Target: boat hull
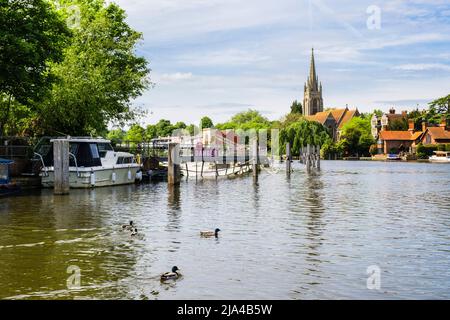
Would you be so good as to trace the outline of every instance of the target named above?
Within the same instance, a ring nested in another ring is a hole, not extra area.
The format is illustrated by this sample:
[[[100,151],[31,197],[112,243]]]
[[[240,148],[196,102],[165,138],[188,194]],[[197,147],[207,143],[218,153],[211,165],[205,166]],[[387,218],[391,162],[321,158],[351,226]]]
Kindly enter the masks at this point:
[[[133,165],[133,166],[117,168],[91,168],[83,170],[79,169],[77,173],[76,168],[70,167],[69,172],[69,184],[70,188],[87,188],[132,184],[136,181],[137,172],[141,169],[139,165]],[[43,187],[54,188],[54,173],[53,168],[49,168],[46,172],[42,172],[42,183]]]
[[[439,159],[439,157],[435,158],[429,158],[429,162],[436,163],[450,163],[450,158],[447,158]]]

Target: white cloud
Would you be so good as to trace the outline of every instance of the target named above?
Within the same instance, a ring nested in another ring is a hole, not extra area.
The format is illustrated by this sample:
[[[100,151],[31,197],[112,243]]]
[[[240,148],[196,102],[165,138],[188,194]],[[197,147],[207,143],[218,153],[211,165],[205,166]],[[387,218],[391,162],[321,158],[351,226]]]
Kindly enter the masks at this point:
[[[172,73],[170,74],[166,73],[161,76],[160,79],[162,81],[166,83],[174,82],[177,81],[188,80],[192,78],[193,76],[194,75],[190,72],[186,73],[179,72],[175,72],[177,73]]]
[[[127,12],[130,25],[144,34],[144,42],[138,51],[149,59],[155,88],[148,91],[138,101],[155,112],[148,121],[157,121],[162,117],[177,121],[198,122],[199,117],[211,113],[214,121],[224,121],[235,112],[250,106],[273,113],[272,118],[287,112],[290,104],[294,99],[303,100],[303,84],[307,76],[311,46],[316,47],[316,62],[319,78],[323,81],[325,106],[357,106],[362,112],[378,105],[372,101],[412,99],[426,99],[448,93],[449,74],[441,72],[449,70],[450,25],[432,17],[441,15],[448,0],[382,0],[378,4],[382,10],[382,30],[366,30],[367,6],[374,4],[372,0],[319,1],[319,6],[312,6],[310,21],[307,0],[116,0]],[[431,71],[441,70],[439,78]]]
[[[269,60],[270,56],[255,53],[244,50],[229,48],[229,49],[205,52],[201,53],[196,51],[191,53],[178,56],[179,63],[187,65],[206,66],[217,66],[240,65],[244,65],[249,64],[256,63]]]
[[[450,65],[435,63],[427,64],[423,63],[421,64],[406,64],[393,67],[394,70],[415,71],[420,71],[439,70],[450,71]]]

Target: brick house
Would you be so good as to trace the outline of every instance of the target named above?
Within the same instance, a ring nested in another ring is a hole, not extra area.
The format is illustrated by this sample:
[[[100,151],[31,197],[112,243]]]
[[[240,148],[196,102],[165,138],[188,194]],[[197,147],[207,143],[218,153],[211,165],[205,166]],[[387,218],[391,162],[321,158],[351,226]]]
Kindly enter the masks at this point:
[[[379,133],[377,145],[379,153],[387,154],[394,150],[397,152],[407,152],[413,154],[416,152],[416,148],[419,143],[426,144],[439,144],[450,143],[450,132],[446,124],[446,119],[443,119],[439,126],[428,126],[424,121],[422,124],[422,131],[415,131],[413,120],[409,120],[409,126],[408,131],[395,131],[383,130]]]
[[[423,128],[424,134],[421,136],[420,141],[423,144],[443,144],[450,143],[450,132],[448,127],[447,126],[446,120],[444,117],[438,127],[425,127]]]

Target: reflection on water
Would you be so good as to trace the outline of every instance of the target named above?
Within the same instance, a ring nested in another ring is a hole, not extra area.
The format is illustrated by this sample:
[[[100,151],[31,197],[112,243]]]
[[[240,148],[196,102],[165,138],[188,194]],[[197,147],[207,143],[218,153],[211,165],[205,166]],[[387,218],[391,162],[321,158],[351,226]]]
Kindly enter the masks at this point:
[[[361,162],[325,162],[320,173],[309,175],[296,169],[289,178],[283,171],[275,174],[263,171],[256,182],[250,177],[225,180],[183,181],[179,187],[168,187],[165,183],[86,190],[72,190],[70,196],[54,197],[50,189],[21,196],[0,199],[0,298],[47,298],[204,299],[231,298],[250,299],[368,298],[383,299],[408,298],[450,298],[450,167],[445,165]],[[366,288],[367,266],[378,265],[381,270],[381,291],[373,291]],[[185,277],[171,286],[159,283],[159,274],[169,270],[174,265],[179,266]],[[68,269],[72,265],[81,269],[81,289],[73,290],[67,289]],[[220,239],[200,239],[199,230],[213,230],[217,227],[222,230]],[[133,237],[120,227],[130,220],[134,221],[142,237]]]

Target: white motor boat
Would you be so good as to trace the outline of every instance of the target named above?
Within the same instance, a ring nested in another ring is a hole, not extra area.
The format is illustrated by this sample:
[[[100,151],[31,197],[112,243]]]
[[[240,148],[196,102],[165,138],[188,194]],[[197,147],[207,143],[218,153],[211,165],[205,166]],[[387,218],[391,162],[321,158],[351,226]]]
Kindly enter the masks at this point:
[[[130,184],[142,179],[141,166],[136,162],[133,154],[125,152],[116,152],[111,145],[111,141],[100,138],[69,138],[69,178],[69,182],[70,188],[87,188],[108,186]],[[43,167],[40,174],[42,178],[42,185],[45,187],[54,187],[53,142],[46,155],[35,154],[41,159]]]
[[[450,163],[450,152],[446,151],[435,151],[433,156],[429,157],[429,161],[431,162],[442,163]]]

